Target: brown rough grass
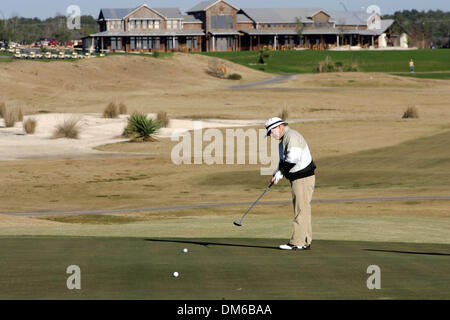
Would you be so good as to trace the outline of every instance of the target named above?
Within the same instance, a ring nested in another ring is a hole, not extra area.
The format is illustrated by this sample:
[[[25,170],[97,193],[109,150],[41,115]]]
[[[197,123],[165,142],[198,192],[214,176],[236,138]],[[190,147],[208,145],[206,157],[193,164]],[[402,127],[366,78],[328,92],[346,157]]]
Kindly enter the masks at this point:
[[[23,122],[23,126],[24,130],[27,134],[34,134],[36,129],[37,123],[36,119],[32,118],[28,118],[27,120]]]
[[[66,120],[65,119],[63,123],[57,125],[53,135],[53,139],[66,138],[74,139],[78,139],[79,133],[79,119],[75,117],[70,118]]]
[[[103,117],[106,118],[117,118],[119,114],[119,108],[117,104],[113,102],[110,102],[105,108],[103,112]]]

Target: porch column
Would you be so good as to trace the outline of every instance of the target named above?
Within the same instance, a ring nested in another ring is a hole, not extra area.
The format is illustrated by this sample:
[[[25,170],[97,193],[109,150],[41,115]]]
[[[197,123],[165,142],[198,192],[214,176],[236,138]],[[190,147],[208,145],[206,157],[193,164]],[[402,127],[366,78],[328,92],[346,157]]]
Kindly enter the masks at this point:
[[[337,48],[341,47],[340,46],[340,42],[339,35],[337,35]]]
[[[277,35],[275,35],[274,38],[274,50],[277,50]]]
[[[374,36],[372,36],[372,47],[374,47]]]
[[[212,51],[215,51],[215,38],[216,37],[212,36]]]

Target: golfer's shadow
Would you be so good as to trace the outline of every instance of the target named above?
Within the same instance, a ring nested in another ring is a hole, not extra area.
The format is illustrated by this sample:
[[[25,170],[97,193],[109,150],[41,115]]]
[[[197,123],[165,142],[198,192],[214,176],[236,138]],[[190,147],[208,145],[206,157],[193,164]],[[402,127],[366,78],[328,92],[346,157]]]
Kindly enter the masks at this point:
[[[270,249],[279,250],[279,248],[277,247],[264,246],[252,245],[243,244],[225,243],[214,242],[198,241],[183,240],[163,239],[145,239],[145,241],[158,242],[175,243],[192,244],[204,246],[208,248],[210,247],[208,246],[223,246],[240,247],[251,248]]]
[[[423,255],[427,255],[446,256],[450,256],[450,254],[445,253],[429,252],[417,252],[409,251],[391,250],[373,249],[364,249],[365,251],[380,252],[396,253],[405,254]]]

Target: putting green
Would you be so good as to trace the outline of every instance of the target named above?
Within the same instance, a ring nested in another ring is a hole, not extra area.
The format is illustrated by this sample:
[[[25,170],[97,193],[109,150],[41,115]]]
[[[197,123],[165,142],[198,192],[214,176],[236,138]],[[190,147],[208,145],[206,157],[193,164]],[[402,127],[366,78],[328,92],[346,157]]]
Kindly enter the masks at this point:
[[[205,238],[201,239],[60,237],[1,237],[0,242],[0,299],[240,299],[449,299],[449,276],[448,269],[450,258],[450,245],[317,240],[313,242],[313,251],[281,251],[276,248],[285,240],[267,239]],[[70,275],[65,272],[70,265],[78,265],[81,271],[81,290],[69,290],[66,283]],[[380,266],[381,289],[368,290],[367,279],[372,275],[367,273],[367,268],[372,265]],[[177,278],[171,276],[176,270],[181,275]]]

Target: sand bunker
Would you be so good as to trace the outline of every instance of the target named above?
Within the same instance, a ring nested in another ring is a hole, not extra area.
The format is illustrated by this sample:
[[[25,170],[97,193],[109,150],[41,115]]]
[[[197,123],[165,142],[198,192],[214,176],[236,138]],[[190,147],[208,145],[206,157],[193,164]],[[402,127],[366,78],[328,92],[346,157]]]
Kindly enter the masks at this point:
[[[34,134],[27,135],[24,130],[22,122],[17,122],[13,128],[5,128],[4,119],[0,119],[0,160],[56,159],[61,158],[71,158],[98,155],[108,155],[93,148],[102,145],[129,140],[120,137],[127,123],[128,114],[115,119],[104,119],[101,114],[40,114],[23,117],[25,122],[29,118],[34,118],[38,123]],[[78,139],[51,139],[56,126],[72,118],[79,119],[80,134]],[[237,127],[262,125],[264,120],[232,120],[209,119],[201,121],[202,128]],[[193,130],[195,122],[201,120],[181,119],[171,119],[168,127],[161,129],[157,137],[170,137],[175,130],[179,132]],[[148,114],[150,118],[155,118],[156,114]]]

